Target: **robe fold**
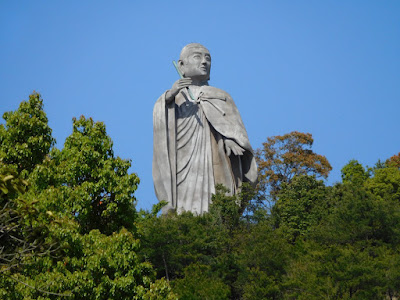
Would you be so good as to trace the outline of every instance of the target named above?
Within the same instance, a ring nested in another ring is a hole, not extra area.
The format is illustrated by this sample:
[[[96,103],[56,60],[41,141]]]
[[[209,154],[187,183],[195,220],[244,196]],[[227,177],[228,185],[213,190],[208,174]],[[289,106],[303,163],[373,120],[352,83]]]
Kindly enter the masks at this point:
[[[257,178],[257,167],[248,136],[237,108],[229,94],[219,89],[208,86],[201,86],[195,95],[196,100],[192,101],[184,89],[179,93],[171,103],[167,104],[165,100],[165,92],[156,102],[153,113],[154,140],[153,157],[153,177],[155,190],[157,198],[168,202],[168,206],[164,208],[163,212],[173,209],[179,213],[183,211],[191,211],[196,214],[207,212],[211,200],[211,196],[215,191],[215,185],[220,183],[227,187],[232,194],[236,193],[242,182],[249,182],[255,185]],[[232,154],[228,157],[225,152],[224,139],[232,139],[246,151],[241,157]]]

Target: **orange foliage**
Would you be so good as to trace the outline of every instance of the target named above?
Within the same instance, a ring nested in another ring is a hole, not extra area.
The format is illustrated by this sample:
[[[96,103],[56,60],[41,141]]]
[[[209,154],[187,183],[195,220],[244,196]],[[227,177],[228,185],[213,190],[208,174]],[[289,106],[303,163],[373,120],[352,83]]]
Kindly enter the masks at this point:
[[[327,178],[332,168],[326,157],[315,153],[311,150],[313,139],[311,134],[294,131],[285,135],[269,137],[265,143],[263,143],[263,148],[256,150],[256,156],[259,168],[259,187],[260,191],[267,192],[269,191],[272,195],[278,192],[282,183],[289,183],[295,175],[314,175],[317,177]]]
[[[394,155],[387,160],[386,163],[389,167],[395,167],[400,168],[400,152],[396,155]]]

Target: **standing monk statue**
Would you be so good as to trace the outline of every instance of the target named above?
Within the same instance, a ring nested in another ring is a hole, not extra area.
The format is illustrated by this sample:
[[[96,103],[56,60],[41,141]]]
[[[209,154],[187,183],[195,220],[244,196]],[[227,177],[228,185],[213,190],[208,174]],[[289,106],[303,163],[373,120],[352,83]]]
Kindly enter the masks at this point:
[[[163,208],[163,214],[173,209],[179,213],[186,211],[190,211],[197,215],[208,211],[212,196],[215,192],[215,184],[222,184],[229,189],[231,194],[237,193],[243,181],[255,184],[257,177],[257,168],[252,148],[249,142],[248,136],[237,108],[230,95],[224,91],[207,85],[210,78],[211,56],[208,50],[200,44],[194,43],[186,45],[182,50],[177,66],[182,78],[176,81],[156,102],[153,113],[154,138],[153,161],[153,177],[156,195],[158,199],[167,201],[168,205]]]

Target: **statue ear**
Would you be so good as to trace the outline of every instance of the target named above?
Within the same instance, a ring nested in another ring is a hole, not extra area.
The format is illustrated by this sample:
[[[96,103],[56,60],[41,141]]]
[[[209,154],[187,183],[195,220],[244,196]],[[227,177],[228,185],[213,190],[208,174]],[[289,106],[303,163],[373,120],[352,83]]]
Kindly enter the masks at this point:
[[[178,66],[180,71],[183,76],[185,75],[184,68],[184,64],[183,60],[178,60]]]

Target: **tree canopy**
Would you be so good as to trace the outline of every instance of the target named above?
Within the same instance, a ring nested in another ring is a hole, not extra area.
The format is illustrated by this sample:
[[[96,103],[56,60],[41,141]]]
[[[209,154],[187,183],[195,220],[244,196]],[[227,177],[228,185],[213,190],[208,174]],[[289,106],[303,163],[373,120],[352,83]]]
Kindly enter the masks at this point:
[[[270,200],[275,201],[277,193],[280,191],[282,184],[289,184],[295,176],[302,175],[314,175],[317,177],[327,178],[332,168],[325,156],[317,154],[311,150],[314,141],[311,134],[294,131],[285,135],[279,136],[268,137],[262,148],[258,149],[256,154],[259,171],[259,182],[258,187],[259,195],[259,199],[264,200]]]
[[[190,213],[159,215],[163,202],[154,206],[151,211],[137,211],[135,193],[139,183],[138,175],[130,173],[131,161],[114,155],[112,138],[107,134],[105,124],[83,116],[72,119],[72,132],[66,139],[62,149],[56,149],[40,95],[34,92],[16,111],[3,113],[4,124],[0,128],[0,299],[397,299],[400,295],[400,166],[397,154],[378,162],[374,167],[364,166],[355,159],[342,167],[342,180],[329,187],[325,180],[332,168],[327,159],[312,150],[313,139],[310,133],[293,132],[280,136],[270,137],[257,152],[259,165],[259,184],[255,190],[243,185],[240,195],[227,196],[226,187],[218,186],[208,213],[197,216]]]
[[[105,124],[84,118],[73,119],[72,134],[66,139],[63,150],[51,148],[54,143],[40,96],[36,92],[14,112],[4,113],[6,125],[1,127],[0,133],[1,149],[1,208],[0,293],[2,299],[55,299],[63,296],[72,299],[176,299],[166,279],[156,280],[156,274],[151,264],[140,259],[140,242],[137,237],[135,221],[137,215],[134,196],[139,180],[135,174],[129,174],[130,161],[114,156],[112,139],[107,135]]]

